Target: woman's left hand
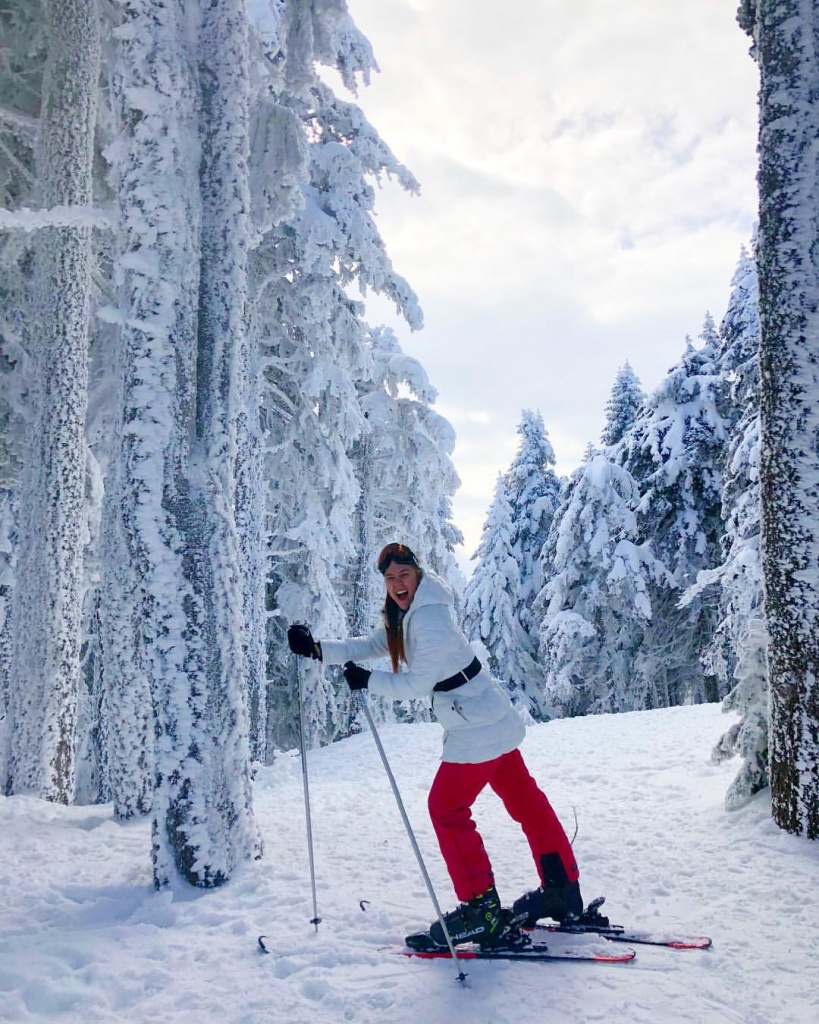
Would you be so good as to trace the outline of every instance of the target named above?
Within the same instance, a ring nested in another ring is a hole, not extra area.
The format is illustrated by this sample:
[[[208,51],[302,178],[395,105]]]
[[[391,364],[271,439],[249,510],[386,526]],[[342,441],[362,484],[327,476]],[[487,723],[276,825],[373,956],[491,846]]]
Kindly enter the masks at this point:
[[[343,668],[343,675],[351,691],[361,690],[367,688],[371,671],[356,665],[353,661],[348,661]]]

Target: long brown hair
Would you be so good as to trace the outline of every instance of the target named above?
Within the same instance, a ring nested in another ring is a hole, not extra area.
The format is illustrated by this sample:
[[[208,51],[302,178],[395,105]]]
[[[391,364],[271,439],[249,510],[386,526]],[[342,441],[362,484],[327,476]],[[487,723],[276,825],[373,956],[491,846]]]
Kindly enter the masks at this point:
[[[399,662],[406,662],[404,647],[403,622],[403,612],[392,598],[387,594],[384,607],[384,615],[387,640],[393,672],[398,674],[399,668]]]

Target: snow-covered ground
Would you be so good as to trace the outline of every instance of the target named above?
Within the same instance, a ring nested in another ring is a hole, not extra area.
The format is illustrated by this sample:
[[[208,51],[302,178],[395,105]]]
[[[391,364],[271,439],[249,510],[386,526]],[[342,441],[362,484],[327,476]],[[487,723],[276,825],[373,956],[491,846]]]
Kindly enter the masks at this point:
[[[610,916],[623,923],[713,935],[712,950],[678,952],[639,946],[637,960],[625,965],[471,963],[466,987],[457,983],[452,962],[424,962],[391,955],[382,949],[433,918],[429,900],[372,738],[365,734],[308,755],[320,923],[313,926],[300,763],[296,756],[283,757],[256,780],[256,808],[267,855],[217,892],[156,893],[151,889],[148,823],[115,824],[107,807],[58,807],[24,797],[0,798],[0,1021],[15,1021],[328,1024],[412,1024],[459,1020],[497,1024],[544,1021],[656,1024],[735,1022],[746,1024],[815,1024],[819,1019],[819,921],[816,892],[819,845],[777,831],[764,794],[739,813],[726,814],[721,799],[737,765],[710,765],[710,748],[729,723],[716,705],[552,722],[529,730],[523,753],[572,833],[575,808],[580,827],[576,841],[585,898],[605,892]],[[439,755],[440,731],[435,724],[385,727],[381,735],[442,904],[455,902],[428,823],[424,798]],[[481,797],[476,810],[505,902],[536,883],[526,842],[492,794]],[[258,934],[267,934],[275,955],[262,956],[255,945]]]

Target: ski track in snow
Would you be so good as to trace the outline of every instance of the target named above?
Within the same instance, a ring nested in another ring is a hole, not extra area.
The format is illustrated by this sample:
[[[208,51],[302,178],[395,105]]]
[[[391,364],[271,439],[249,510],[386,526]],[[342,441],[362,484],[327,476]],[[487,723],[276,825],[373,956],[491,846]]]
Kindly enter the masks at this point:
[[[0,799],[0,1020],[172,1024],[341,1024],[413,1024],[455,1019],[496,1024],[554,1020],[614,1024],[815,1024],[819,1019],[819,925],[815,894],[819,844],[784,834],[773,825],[764,793],[739,812],[727,813],[721,801],[738,763],[711,765],[709,751],[730,722],[717,705],[557,721],[530,729],[522,751],[572,835],[575,808],[580,828],[575,842],[585,900],[605,892],[611,920],[635,927],[711,934],[715,947],[707,952],[637,948],[637,960],[626,965],[471,963],[462,987],[454,963],[413,961],[383,951],[432,919],[431,905],[372,738],[365,734],[308,755],[320,925],[313,927],[300,761],[293,753],[261,771],[256,783],[256,813],[267,845],[264,860],[243,868],[222,890],[155,892],[151,889],[148,822],[116,824],[108,807],[61,807],[23,796]],[[440,900],[446,910],[455,902],[426,814],[426,792],[439,758],[440,731],[436,725],[386,726],[381,735]],[[495,867],[498,889],[506,903],[537,882],[524,838],[490,792],[479,799],[475,812]],[[273,955],[259,954],[255,938],[266,933]]]

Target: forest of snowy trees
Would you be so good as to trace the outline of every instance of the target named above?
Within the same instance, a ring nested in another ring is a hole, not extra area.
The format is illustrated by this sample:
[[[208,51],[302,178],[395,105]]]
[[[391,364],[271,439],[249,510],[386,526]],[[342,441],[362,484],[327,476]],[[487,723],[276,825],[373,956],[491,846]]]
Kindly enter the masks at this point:
[[[437,392],[391,328],[366,323],[358,294],[377,293],[391,300],[411,331],[423,326],[417,297],[391,264],[372,217],[377,185],[419,190],[355,103],[336,94],[319,72],[333,67],[353,98],[376,65],[369,45],[348,16],[345,0],[178,0],[8,0],[0,11],[0,664],[0,786],[6,795],[29,793],[60,803],[111,802],[117,819],[151,815],[154,881],[161,887],[178,874],[196,886],[219,886],[241,861],[262,854],[252,803],[252,766],[298,744],[303,723],[310,744],[330,742],[359,728],[348,690],[331,671],[300,674],[284,638],[288,624],[305,620],[318,635],[361,634],[376,623],[382,588],[371,559],[382,543],[402,538],[459,593],[463,623],[525,715],[535,720],[720,700],[741,714],[714,752],[742,763],[726,802],[737,807],[771,781],[776,821],[789,830],[819,837],[819,608],[817,315],[815,164],[814,32],[791,1],[770,14],[766,0],[743,0],[739,21],[753,36],[761,75],[760,224],[750,252],[742,251],[721,323],[707,316],[699,339],[648,395],[626,361],[613,382],[601,437],[568,479],[561,479],[541,412],[524,410],[516,459],[499,477],[466,589],[453,552],[463,540],[452,515],[454,430],[433,408]],[[382,718],[423,719],[426,706],[372,704]]]
[[[390,181],[413,192],[419,187],[355,105],[337,96],[317,72],[322,64],[336,69],[352,93],[375,66],[370,46],[350,20],[344,0],[157,4],[151,0],[13,0],[0,11],[4,54],[0,67],[0,266],[0,775],[5,794],[28,792],[59,802],[112,801],[117,817],[152,814],[154,877],[161,886],[177,871],[195,885],[217,885],[260,846],[251,806],[251,765],[295,744],[299,731],[299,680],[283,639],[286,625],[300,619],[329,635],[370,627],[378,614],[372,555],[385,541],[410,536],[419,556],[456,586],[461,578],[453,553],[462,538],[452,519],[454,431],[432,407],[437,393],[392,331],[368,325],[347,285],[389,297],[413,330],[421,326],[420,308],[408,284],[393,269],[372,217],[376,184]],[[311,742],[326,742],[354,727],[347,688],[313,678],[304,688],[305,725]]]
[[[743,755],[743,767],[728,799],[733,807],[767,784],[767,683],[759,535],[758,287],[754,259],[743,249],[734,275],[729,306],[718,329],[708,314],[697,346],[688,341],[681,357],[653,393],[646,395],[628,361],[613,381],[599,447],[590,446],[582,465],[566,480],[555,477],[555,458],[541,414],[523,411],[519,450],[507,473],[500,475],[464,600],[468,632],[488,648],[495,671],[535,719],[655,708],[723,699],[743,713],[743,723],[723,738],[716,756]]]

